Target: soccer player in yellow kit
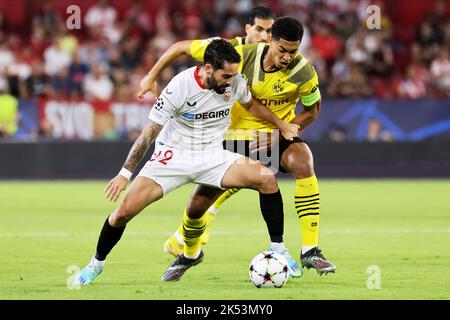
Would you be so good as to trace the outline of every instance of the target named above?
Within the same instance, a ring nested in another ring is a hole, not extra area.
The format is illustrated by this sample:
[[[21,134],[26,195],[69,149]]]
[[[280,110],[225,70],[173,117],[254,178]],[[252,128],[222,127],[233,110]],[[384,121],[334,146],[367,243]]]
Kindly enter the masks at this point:
[[[269,43],[256,43],[236,46],[236,49],[243,58],[239,66],[239,72],[245,75],[248,80],[253,96],[269,108],[281,119],[297,124],[303,129],[315,120],[319,116],[321,95],[318,86],[318,78],[313,66],[298,51],[303,34],[303,27],[299,21],[290,17],[284,17],[276,20],[271,28],[271,37]],[[319,274],[335,272],[336,266],[325,258],[318,247],[320,193],[314,170],[312,152],[302,138],[298,138],[293,141],[279,140],[279,148],[280,170],[291,173],[296,180],[295,205],[302,230],[302,249],[300,260],[303,267],[316,269]],[[189,40],[176,43],[164,54],[141,83],[141,95],[152,88],[159,73],[179,56],[183,54],[188,54],[201,61],[205,49],[210,40]],[[249,153],[248,140],[252,139],[251,132],[272,131],[274,126],[253,116],[237,103],[231,111],[232,120],[226,140],[246,140],[246,153]],[[215,213],[224,201],[237,191],[237,189],[228,189],[207,209],[210,226]],[[177,246],[182,247],[180,234],[184,231],[181,225],[176,233],[165,242],[165,249],[174,255],[178,254]],[[202,197],[202,190],[195,191],[187,210],[196,210],[209,204]],[[304,108],[299,114],[295,114],[296,105],[300,99]],[[203,238],[203,244],[208,241],[209,235]],[[301,276],[301,270],[298,273],[290,276]],[[281,249],[270,247],[276,252]]]

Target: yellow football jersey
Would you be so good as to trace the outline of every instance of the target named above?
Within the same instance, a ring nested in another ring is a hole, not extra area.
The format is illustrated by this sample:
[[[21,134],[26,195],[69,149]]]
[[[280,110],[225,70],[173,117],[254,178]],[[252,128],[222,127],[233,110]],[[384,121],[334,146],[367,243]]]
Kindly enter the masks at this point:
[[[282,69],[272,72],[263,72],[262,63],[265,55],[269,49],[269,45],[264,43],[254,43],[256,44],[238,45],[234,47],[242,57],[239,67],[239,72],[243,74],[247,79],[253,96],[280,118],[289,122],[295,117],[295,112],[296,106],[300,98],[305,107],[311,106],[321,98],[318,86],[318,78],[314,68],[300,53],[297,53],[289,65]],[[252,135],[246,134],[242,132],[247,130],[270,131],[275,128],[275,126],[254,116],[239,104],[237,102],[233,107],[231,113],[231,123],[229,132],[227,134],[226,139],[251,139]],[[191,54],[197,60],[202,61],[204,52],[212,38],[205,40],[196,40],[191,43]]]

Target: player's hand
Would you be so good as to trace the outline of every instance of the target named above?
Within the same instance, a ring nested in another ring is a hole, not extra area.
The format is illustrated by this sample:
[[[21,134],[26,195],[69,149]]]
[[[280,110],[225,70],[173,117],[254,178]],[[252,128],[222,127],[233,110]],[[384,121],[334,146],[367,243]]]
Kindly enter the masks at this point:
[[[257,132],[255,139],[249,144],[249,148],[251,153],[256,153],[260,151],[266,150],[270,150],[279,140],[279,130],[275,130],[271,133],[265,132]]]
[[[108,184],[104,191],[106,193],[106,197],[109,201],[113,201],[115,202],[118,198],[120,196],[121,192],[125,190],[128,184],[128,179],[121,175],[118,175],[112,179]]]
[[[284,122],[283,126],[280,126],[280,132],[284,139],[291,141],[296,137],[298,136],[298,133],[300,129],[300,127],[299,125],[283,121]]]
[[[154,97],[158,97],[158,89],[156,79],[155,79],[149,74],[147,74],[140,82],[140,90],[138,94],[139,99],[143,99],[144,95],[149,92],[151,92]]]

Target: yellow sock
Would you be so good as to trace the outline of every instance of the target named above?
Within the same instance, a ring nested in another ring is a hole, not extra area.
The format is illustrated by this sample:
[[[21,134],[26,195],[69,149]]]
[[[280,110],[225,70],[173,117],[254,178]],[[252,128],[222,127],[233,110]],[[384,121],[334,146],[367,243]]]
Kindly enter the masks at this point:
[[[201,247],[201,243],[200,238],[204,231],[206,226],[206,220],[205,215],[198,219],[193,219],[187,216],[186,209],[183,216],[182,234],[185,244],[184,249],[184,253],[186,257],[194,257],[200,251]]]
[[[213,204],[213,206],[216,208],[214,209],[219,209],[225,201],[240,190],[239,188],[230,188],[232,189],[227,189]]]
[[[302,245],[304,246],[313,247],[318,246],[319,220],[319,214],[320,200],[318,182],[315,175],[310,177],[296,180],[295,204],[301,227],[302,235]]]

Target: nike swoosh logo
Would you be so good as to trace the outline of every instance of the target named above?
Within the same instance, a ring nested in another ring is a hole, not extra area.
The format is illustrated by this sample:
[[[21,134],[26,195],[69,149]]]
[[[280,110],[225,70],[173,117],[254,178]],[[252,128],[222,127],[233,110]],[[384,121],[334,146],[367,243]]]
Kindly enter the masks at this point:
[[[190,107],[191,105],[191,107],[196,105],[197,103],[198,102],[193,102],[192,104],[188,102],[187,103]]]
[[[168,95],[169,95],[173,93],[173,90],[171,93],[167,87],[166,92]]]

